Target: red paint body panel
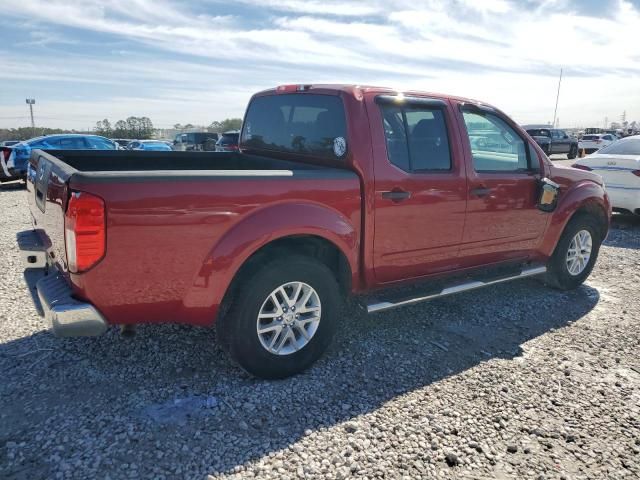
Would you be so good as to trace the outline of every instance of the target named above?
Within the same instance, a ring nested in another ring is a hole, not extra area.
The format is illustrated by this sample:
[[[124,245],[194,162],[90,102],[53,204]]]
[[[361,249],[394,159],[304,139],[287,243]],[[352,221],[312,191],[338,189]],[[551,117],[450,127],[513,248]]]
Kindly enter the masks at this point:
[[[577,209],[589,202],[599,206],[608,218],[612,210],[598,176],[580,170],[555,168],[532,139],[501,112],[497,111],[530,145],[541,165],[538,172],[510,173],[476,173],[459,104],[471,100],[417,92],[404,94],[444,101],[453,170],[441,173],[406,173],[388,162],[382,118],[375,97],[395,93],[387,88],[324,85],[297,92],[301,95],[322,93],[341,96],[345,108],[349,153],[342,162],[282,155],[277,158],[316,165],[319,171],[307,175],[257,175],[217,176],[210,172],[188,175],[135,176],[84,175],[53,158],[44,213],[37,203],[38,172],[30,177],[28,193],[36,228],[50,244],[53,260],[68,277],[77,297],[93,304],[112,323],[175,322],[210,326],[235,273],[252,254],[275,239],[309,234],[330,241],[341,251],[350,266],[354,293],[509,261],[545,261],[551,254],[568,220]],[[95,266],[82,274],[68,274],[64,249],[64,211],[70,190],[86,191],[102,198],[106,206],[106,256]],[[559,205],[552,214],[537,210],[538,180],[545,175],[561,185]],[[411,192],[410,200],[399,202],[383,197],[381,193],[397,189]],[[470,192],[477,187],[489,187],[493,194],[480,198]],[[290,88],[260,92],[257,96],[293,93]],[[38,152],[34,152],[30,167],[36,172],[39,167]],[[255,154],[239,145],[246,155]]]

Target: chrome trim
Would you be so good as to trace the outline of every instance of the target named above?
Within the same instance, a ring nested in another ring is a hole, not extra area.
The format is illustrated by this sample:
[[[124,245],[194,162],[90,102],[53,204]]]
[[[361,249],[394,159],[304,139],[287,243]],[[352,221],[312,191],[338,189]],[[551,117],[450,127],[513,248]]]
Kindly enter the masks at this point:
[[[441,292],[433,294],[412,298],[395,303],[386,301],[369,304],[367,306],[367,313],[374,313],[390,309],[414,304],[454,294],[472,290],[483,287],[496,284],[537,275],[544,274],[547,270],[545,266],[540,266],[522,270],[520,274],[513,276],[501,278],[484,282],[482,281],[471,281],[445,288]]]
[[[54,270],[54,272],[42,278],[36,283],[36,287],[43,311],[48,324],[55,336],[62,337],[95,336],[100,335],[107,330],[108,324],[102,315],[90,304],[73,299],[71,290],[67,281],[59,272]]]

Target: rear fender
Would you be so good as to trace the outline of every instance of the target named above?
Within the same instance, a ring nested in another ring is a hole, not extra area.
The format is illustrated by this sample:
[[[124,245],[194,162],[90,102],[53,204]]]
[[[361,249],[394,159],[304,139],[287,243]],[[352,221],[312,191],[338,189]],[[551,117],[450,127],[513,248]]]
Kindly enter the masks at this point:
[[[184,309],[207,309],[214,316],[228,288],[237,272],[248,258],[268,243],[281,238],[299,235],[311,235],[320,237],[332,243],[343,253],[349,264],[352,274],[352,285],[357,285],[358,277],[358,253],[359,237],[358,233],[348,218],[336,211],[318,204],[296,202],[295,204],[285,203],[264,208],[246,217],[223,235],[210,251],[204,261],[183,301]]]
[[[551,256],[568,222],[577,211],[585,207],[601,209],[603,215],[607,223],[604,234],[607,232],[611,215],[611,207],[606,192],[602,186],[591,181],[586,180],[572,186],[560,199],[558,206],[554,212],[550,222],[541,248],[543,255],[547,257]]]

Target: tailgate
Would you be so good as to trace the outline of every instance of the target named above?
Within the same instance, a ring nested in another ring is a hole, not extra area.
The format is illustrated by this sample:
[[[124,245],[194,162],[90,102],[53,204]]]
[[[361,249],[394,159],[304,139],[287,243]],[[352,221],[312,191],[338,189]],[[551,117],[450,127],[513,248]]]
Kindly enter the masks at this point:
[[[31,156],[27,174],[27,193],[34,229],[47,249],[47,255],[51,263],[55,263],[62,272],[67,270],[65,249],[64,228],[64,216],[69,195],[68,186],[68,180],[77,171],[52,155],[41,150],[33,150]]]

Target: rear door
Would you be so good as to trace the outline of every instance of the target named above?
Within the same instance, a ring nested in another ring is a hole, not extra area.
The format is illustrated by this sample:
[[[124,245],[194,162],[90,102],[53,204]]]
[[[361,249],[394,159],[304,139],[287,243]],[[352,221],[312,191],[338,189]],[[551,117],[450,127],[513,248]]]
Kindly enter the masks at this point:
[[[396,96],[377,96],[368,109],[374,141],[375,195],[374,214],[374,269],[377,282],[382,283],[421,276],[457,268],[458,252],[464,226],[467,183],[463,157],[456,125],[448,102],[436,99],[406,97],[400,102]]]
[[[549,215],[537,209],[538,183],[541,164],[536,152],[507,118],[492,110],[479,108],[474,105],[460,104],[461,118],[461,129],[464,129],[467,167],[469,180],[466,221],[460,253],[462,263],[469,267],[510,260],[527,258],[537,246],[546,227]]]

